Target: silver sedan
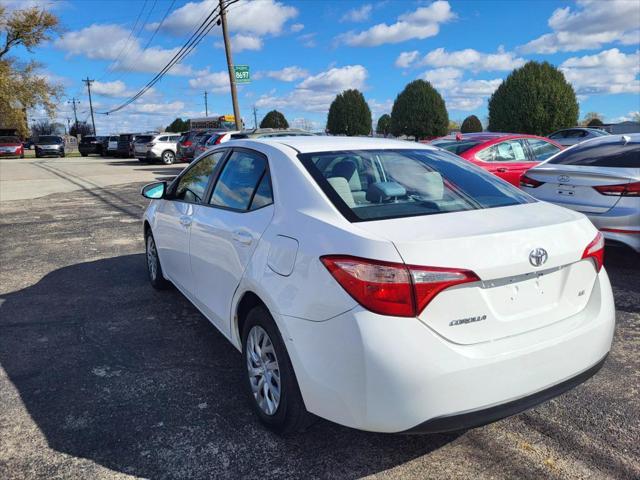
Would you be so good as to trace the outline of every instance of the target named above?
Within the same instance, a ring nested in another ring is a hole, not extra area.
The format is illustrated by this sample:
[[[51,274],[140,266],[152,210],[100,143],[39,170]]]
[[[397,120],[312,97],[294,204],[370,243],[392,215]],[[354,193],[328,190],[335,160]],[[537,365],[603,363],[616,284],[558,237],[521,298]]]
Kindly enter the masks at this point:
[[[584,127],[576,127],[572,128],[560,130],[548,135],[548,137],[563,146],[571,146],[589,139],[596,138],[609,135],[609,133],[601,129]]]
[[[586,214],[609,242],[627,245],[640,253],[640,133],[627,135],[610,135],[589,140],[562,151],[539,165],[527,171],[520,179],[521,188],[538,199],[563,206]]]

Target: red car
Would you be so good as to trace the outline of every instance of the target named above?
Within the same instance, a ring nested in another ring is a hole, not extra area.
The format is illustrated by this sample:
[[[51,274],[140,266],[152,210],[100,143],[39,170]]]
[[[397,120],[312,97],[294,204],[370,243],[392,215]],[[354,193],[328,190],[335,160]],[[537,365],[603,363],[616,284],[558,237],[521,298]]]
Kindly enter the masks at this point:
[[[563,149],[563,147],[550,139],[531,135],[485,132],[481,133],[459,134],[455,137],[444,137],[434,140],[431,144],[450,151],[491,172],[514,185],[519,186],[519,180],[523,173]]]
[[[0,157],[4,157],[8,156],[24,158],[24,149],[22,143],[18,137],[12,136],[0,136]]]

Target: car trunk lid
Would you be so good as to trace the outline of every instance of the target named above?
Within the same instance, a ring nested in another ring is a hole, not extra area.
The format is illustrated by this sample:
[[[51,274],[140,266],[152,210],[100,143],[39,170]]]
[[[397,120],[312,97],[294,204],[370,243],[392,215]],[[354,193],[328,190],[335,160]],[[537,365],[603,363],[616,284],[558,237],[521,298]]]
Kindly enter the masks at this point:
[[[596,277],[596,270],[592,260],[581,260],[584,249],[597,233],[584,216],[539,201],[538,203],[489,209],[359,223],[358,227],[387,238],[392,241],[405,263],[413,265],[471,270],[480,278],[479,282],[465,284],[449,288],[438,294],[419,315],[420,320],[444,338],[457,344],[471,344],[495,340],[546,326],[578,313],[587,305]],[[530,255],[540,247],[547,252],[546,261],[537,268],[531,264]],[[393,238],[389,238],[389,232],[393,232]]]
[[[630,182],[630,176],[626,174],[625,168],[615,168],[599,167],[595,169],[582,166],[563,165],[554,167],[538,167],[528,171],[526,176],[544,183],[535,190],[536,198],[549,201],[571,209],[586,213],[605,213],[615,206],[621,197],[613,195],[603,195],[593,187],[600,186],[625,184]]]

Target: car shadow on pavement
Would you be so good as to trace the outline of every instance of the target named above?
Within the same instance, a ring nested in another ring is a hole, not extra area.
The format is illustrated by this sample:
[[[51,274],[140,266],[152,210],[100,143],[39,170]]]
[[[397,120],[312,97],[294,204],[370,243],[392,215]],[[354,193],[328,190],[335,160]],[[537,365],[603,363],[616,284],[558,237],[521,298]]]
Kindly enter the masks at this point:
[[[77,457],[87,458],[113,470],[146,478],[278,477],[356,478],[392,468],[439,448],[457,438],[459,434],[420,436],[383,435],[356,431],[320,420],[306,432],[283,439],[263,429],[250,409],[243,390],[240,355],[175,288],[159,293],[147,284],[144,254],[134,254],[77,264],[55,270],[42,278],[37,284],[0,297],[0,362],[28,411],[52,449]]]

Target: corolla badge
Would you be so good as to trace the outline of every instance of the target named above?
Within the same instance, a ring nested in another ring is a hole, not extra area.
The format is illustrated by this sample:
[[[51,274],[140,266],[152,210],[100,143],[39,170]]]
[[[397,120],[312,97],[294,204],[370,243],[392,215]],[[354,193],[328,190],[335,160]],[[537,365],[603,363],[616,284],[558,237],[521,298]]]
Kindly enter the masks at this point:
[[[539,267],[543,265],[548,260],[548,255],[547,251],[542,248],[536,248],[530,252],[529,256],[529,260],[531,264],[535,267]]]
[[[567,183],[570,181],[570,177],[567,175],[559,175],[558,177],[558,181],[561,183]]]

